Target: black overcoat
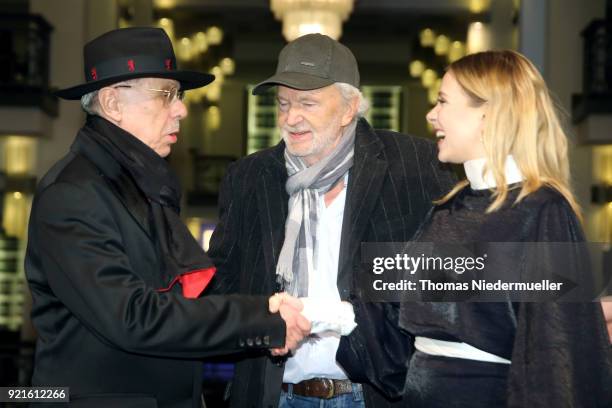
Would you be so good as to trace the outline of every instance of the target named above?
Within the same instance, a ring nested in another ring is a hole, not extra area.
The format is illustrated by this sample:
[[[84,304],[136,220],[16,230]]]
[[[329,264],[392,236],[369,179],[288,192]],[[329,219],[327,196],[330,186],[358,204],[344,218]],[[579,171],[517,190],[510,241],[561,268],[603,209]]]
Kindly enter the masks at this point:
[[[70,386],[71,406],[104,407],[200,407],[201,366],[197,359],[214,354],[232,353],[251,348],[266,348],[284,344],[285,326],[280,316],[267,313],[267,298],[251,296],[206,296],[196,299],[185,299],[176,285],[174,290],[163,294],[157,290],[169,286],[171,276],[163,270],[157,237],[147,200],[130,177],[101,145],[78,149],[74,144],[67,156],[57,163],[40,182],[34,199],[29,226],[29,238],[26,257],[26,273],[33,299],[32,321],[38,333],[33,380],[35,386]]]

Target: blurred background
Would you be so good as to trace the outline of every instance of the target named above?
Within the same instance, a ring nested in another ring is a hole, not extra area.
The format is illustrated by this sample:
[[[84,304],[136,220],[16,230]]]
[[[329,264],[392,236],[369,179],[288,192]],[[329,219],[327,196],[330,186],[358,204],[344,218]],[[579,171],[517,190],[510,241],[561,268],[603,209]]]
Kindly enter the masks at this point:
[[[590,241],[611,242],[612,231],[612,0],[125,0],[0,0],[0,214],[2,219],[0,235],[0,386],[29,384],[35,335],[28,318],[30,301],[24,279],[23,265],[28,213],[37,180],[66,152],[85,117],[78,102],[61,101],[52,96],[52,90],[83,82],[82,47],[88,41],[109,30],[129,26],[157,26],[165,29],[171,38],[181,67],[209,71],[218,78],[212,85],[185,94],[190,116],[182,122],[179,140],[169,160],[181,177],[184,193],[184,219],[205,249],[216,222],[218,187],[227,165],[232,161],[278,142],[274,94],[251,96],[252,86],[275,72],[277,55],[287,41],[310,32],[321,32],[338,39],[353,51],[360,65],[363,92],[373,105],[367,118],[374,127],[432,137],[424,116],[434,101],[446,65],[468,53],[495,48],[511,48],[526,54],[542,72],[561,109],[572,142],[571,161],[575,192],[587,215],[585,227]],[[207,363],[209,406],[217,406],[223,383],[231,374],[231,366]]]

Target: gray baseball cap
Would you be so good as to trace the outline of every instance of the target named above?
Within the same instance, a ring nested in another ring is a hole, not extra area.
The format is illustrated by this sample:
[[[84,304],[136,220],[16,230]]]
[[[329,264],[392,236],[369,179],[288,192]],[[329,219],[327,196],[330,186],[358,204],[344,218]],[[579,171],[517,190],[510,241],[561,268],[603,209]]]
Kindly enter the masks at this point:
[[[337,82],[344,82],[359,88],[360,77],[357,62],[352,52],[345,46],[325,35],[319,34],[307,34],[296,39],[288,44],[281,50],[275,75],[260,83],[251,91],[255,95],[263,93],[272,86],[281,85],[300,90],[310,90],[325,87]]]

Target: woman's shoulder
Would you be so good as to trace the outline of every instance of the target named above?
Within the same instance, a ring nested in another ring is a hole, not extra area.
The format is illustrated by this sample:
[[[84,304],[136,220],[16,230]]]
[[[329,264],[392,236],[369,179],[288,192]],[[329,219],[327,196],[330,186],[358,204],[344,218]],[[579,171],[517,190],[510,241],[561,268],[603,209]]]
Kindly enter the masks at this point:
[[[567,199],[561,192],[550,186],[544,186],[529,194],[515,206],[516,210],[520,212],[523,222],[527,225],[532,225],[532,233],[536,234],[532,239],[539,241],[580,241],[584,240],[584,235],[579,218]]]
[[[504,204],[501,208],[486,215],[481,226],[479,236],[484,240],[493,241],[549,241],[553,240],[566,241],[566,234],[569,230],[572,236],[580,237],[581,233],[578,218],[566,198],[556,189],[544,186],[529,194],[520,201],[516,201],[522,189],[518,186],[510,190]]]
[[[541,214],[542,212],[551,211],[575,215],[575,213],[566,197],[561,192],[554,188],[549,186],[542,186],[537,190],[529,194],[522,200],[516,204],[516,207],[521,210],[531,214]],[[517,190],[515,197],[519,195]]]
[[[537,190],[531,193],[525,197],[525,203],[529,205],[534,205],[538,206],[550,204],[560,204],[564,203],[569,204],[563,194],[556,189],[552,187],[544,185]]]

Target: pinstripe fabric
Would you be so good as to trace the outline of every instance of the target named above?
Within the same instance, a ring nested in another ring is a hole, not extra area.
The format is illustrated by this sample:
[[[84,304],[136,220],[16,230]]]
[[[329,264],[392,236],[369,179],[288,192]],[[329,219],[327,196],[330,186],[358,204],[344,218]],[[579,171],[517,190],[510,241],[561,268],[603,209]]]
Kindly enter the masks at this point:
[[[363,118],[357,125],[354,164],[350,171],[342,232],[338,278],[338,288],[342,299],[348,299],[353,291],[353,270],[358,270],[360,259],[359,249],[362,242],[406,241],[410,239],[431,207],[431,201],[450,189],[454,182],[453,174],[436,160],[436,146],[430,141],[389,131],[374,131]],[[212,284],[212,291],[216,293],[231,293],[272,294],[275,289],[275,268],[284,238],[284,227],[287,214],[288,197],[284,187],[287,177],[283,156],[284,146],[282,142],[277,146],[251,155],[231,165],[220,191],[220,221],[211,239],[209,255],[217,267],[217,273]],[[254,356],[237,363],[232,395],[232,407],[275,407],[279,399],[283,368],[264,356]],[[371,407],[385,406],[373,389],[366,386],[366,399]]]

